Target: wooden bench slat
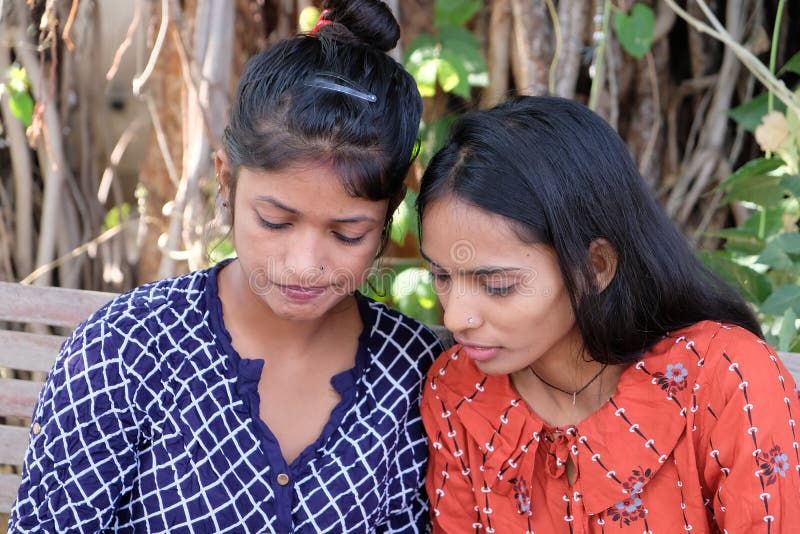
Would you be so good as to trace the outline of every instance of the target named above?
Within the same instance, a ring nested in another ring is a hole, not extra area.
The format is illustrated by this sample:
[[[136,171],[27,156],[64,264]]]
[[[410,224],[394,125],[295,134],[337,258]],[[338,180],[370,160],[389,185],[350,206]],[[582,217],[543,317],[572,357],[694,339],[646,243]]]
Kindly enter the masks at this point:
[[[50,335],[34,334],[23,332],[0,330],[0,367],[19,370],[48,372],[54,363],[64,338],[60,336]]]
[[[0,416],[25,417],[31,417],[33,412],[33,408],[38,398],[39,393],[44,385],[42,382],[37,382],[24,380],[0,378]]]
[[[12,504],[16,498],[19,486],[21,482],[21,476],[12,474],[4,474],[0,473],[0,513],[10,513]]]
[[[95,310],[99,308],[116,296],[116,294],[63,288],[29,286],[16,283],[0,282],[0,320],[33,323],[67,327],[74,327],[86,318]]]
[[[0,465],[9,465],[22,466],[24,455],[29,443],[29,428],[25,427],[5,425],[0,425]]]

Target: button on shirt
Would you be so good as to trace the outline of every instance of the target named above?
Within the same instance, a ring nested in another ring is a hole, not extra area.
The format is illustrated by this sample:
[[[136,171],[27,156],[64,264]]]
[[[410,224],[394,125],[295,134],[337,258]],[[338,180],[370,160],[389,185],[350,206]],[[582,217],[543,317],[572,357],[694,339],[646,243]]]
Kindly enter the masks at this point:
[[[287,465],[274,436],[259,417],[258,383],[265,361],[241,358],[232,348],[217,294],[218,267],[141,287],[114,300],[78,328],[65,343],[38,401],[19,494],[11,515],[10,532],[163,532],[312,533],[421,532],[428,527],[427,504],[421,493],[427,447],[418,411],[419,390],[426,370],[441,348],[435,335],[423,325],[357,294],[363,324],[355,367],[333,377],[331,383],[341,397],[319,439]]]

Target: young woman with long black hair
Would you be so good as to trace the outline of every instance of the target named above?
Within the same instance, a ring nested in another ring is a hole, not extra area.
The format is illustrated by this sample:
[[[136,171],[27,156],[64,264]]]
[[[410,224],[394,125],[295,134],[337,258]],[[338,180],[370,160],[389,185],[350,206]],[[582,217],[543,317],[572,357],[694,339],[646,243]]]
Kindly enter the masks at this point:
[[[763,340],[758,323],[744,301],[698,262],[650,193],[621,139],[603,120],[579,103],[552,97],[521,97],[493,109],[465,115],[454,125],[451,139],[433,159],[423,178],[419,200],[423,248],[445,311],[444,322],[458,342],[431,367],[423,396],[422,413],[431,444],[427,483],[435,532],[562,533],[791,533],[800,526],[800,486],[797,419],[800,409],[794,381],[773,350]]]

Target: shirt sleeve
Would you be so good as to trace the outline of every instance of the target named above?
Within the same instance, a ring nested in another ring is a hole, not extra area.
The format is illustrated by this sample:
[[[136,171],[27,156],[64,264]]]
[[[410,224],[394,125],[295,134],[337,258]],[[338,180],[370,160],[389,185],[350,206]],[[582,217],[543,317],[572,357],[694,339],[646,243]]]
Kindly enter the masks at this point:
[[[738,328],[727,332],[723,329],[711,344],[705,360],[716,363],[709,379],[698,391],[698,395],[707,387],[706,397],[699,407],[696,426],[702,440],[698,450],[698,465],[707,498],[711,499],[716,523],[721,531],[756,533],[787,534],[795,532],[800,524],[800,482],[797,435],[795,419],[800,411],[795,384],[790,374],[771,348],[752,334]]]
[[[124,338],[101,320],[80,326],[64,344],[40,394],[34,413],[29,446],[24,462],[21,485],[11,514],[9,532],[99,532],[110,525],[118,502],[132,488],[136,465],[135,446],[138,434],[131,405],[130,385],[120,356]]]

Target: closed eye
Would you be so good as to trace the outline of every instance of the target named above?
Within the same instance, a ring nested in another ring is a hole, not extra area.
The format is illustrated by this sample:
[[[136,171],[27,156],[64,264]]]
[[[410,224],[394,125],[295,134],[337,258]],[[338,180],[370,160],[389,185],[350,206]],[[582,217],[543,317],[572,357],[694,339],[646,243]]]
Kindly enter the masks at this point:
[[[285,228],[291,225],[288,223],[273,223],[259,216],[258,217],[258,221],[260,225],[268,229],[277,230]]]
[[[343,243],[350,245],[354,245],[358,244],[362,242],[366,234],[358,237],[349,237],[342,234],[338,232],[333,232],[333,234],[337,239]]]
[[[508,295],[512,291],[516,284],[505,286],[485,286],[485,291],[489,296],[498,297],[503,297]]]

